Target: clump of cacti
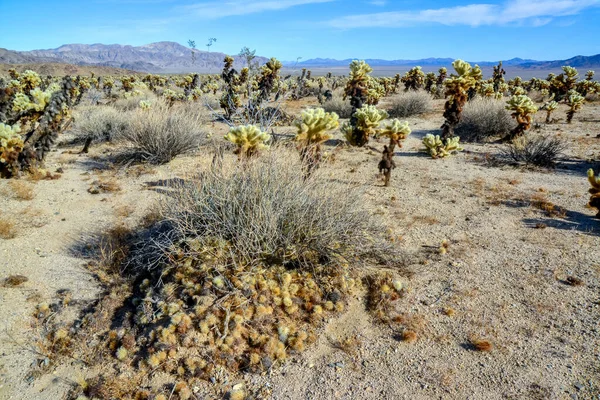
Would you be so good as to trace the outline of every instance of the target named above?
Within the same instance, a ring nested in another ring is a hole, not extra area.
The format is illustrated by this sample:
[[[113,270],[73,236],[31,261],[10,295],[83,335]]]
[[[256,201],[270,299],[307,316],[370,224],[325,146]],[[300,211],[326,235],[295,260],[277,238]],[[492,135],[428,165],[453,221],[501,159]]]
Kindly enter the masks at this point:
[[[238,146],[235,152],[240,158],[247,158],[256,154],[261,150],[269,148],[268,141],[271,139],[269,134],[260,130],[260,128],[254,125],[246,125],[242,126],[234,127],[223,137],[227,140],[237,145]]]
[[[507,110],[512,111],[512,116],[517,121],[518,125],[513,129],[509,133],[503,140],[508,141],[512,140],[516,137],[520,136],[531,127],[532,117],[538,110],[538,109],[530,98],[522,93],[517,95],[514,95],[508,100],[506,108]]]
[[[224,110],[226,118],[231,118],[231,117],[241,105],[238,93],[238,86],[240,83],[240,79],[238,73],[233,67],[234,59],[230,56],[226,56],[224,60],[224,67],[221,76],[225,84],[223,95],[221,96],[220,103],[221,108]]]
[[[589,183],[590,181],[591,187],[589,190],[591,197],[589,202],[589,206],[597,209],[598,211],[596,217],[600,219],[600,176],[595,176],[593,169],[589,169],[587,172]]]
[[[493,68],[493,76],[492,78],[493,82],[493,86],[494,92],[499,92],[501,86],[505,81],[504,76],[506,72],[503,68],[502,64],[503,64],[501,60],[498,65],[494,67]]]
[[[469,63],[461,60],[457,60],[452,63],[456,73],[443,82],[446,88],[445,94],[448,99],[445,104],[445,109],[444,114],[445,121],[442,127],[442,140],[446,141],[454,137],[454,130],[460,121],[462,110],[468,99],[469,90],[475,87],[478,82],[482,77],[482,72],[479,66],[472,67]]]
[[[322,156],[321,144],[332,137],[327,132],[339,127],[339,118],[337,114],[325,112],[323,108],[316,108],[303,111],[300,119],[294,123],[298,130],[295,140],[298,144],[302,160],[306,170],[306,176],[310,176],[313,170],[319,166]]]
[[[357,113],[360,111],[367,100],[369,87],[370,75],[372,68],[364,61],[353,60],[350,65],[350,75],[344,91],[344,100],[349,96],[352,109],[352,113],[349,124],[345,125],[344,130],[350,144],[361,147],[365,145],[368,141],[368,132],[363,131],[360,125]]]
[[[463,150],[460,146],[459,142],[461,138],[457,137],[451,138],[445,141],[442,140],[439,135],[427,134],[423,140],[423,145],[425,146],[426,150],[431,157],[435,159],[439,158],[443,158],[450,155],[455,152]]]
[[[566,101],[569,108],[567,112],[567,123],[572,123],[573,117],[578,110],[580,110],[585,100],[585,97],[581,95],[577,92],[575,90],[571,90],[568,94]]]
[[[399,148],[402,146],[401,141],[406,139],[411,132],[408,122],[402,122],[397,119],[393,119],[383,126],[379,131],[379,135],[389,138],[390,141],[388,146],[384,146],[384,149],[382,153],[382,160],[380,161],[378,166],[380,174],[384,174],[384,185],[389,186],[391,176],[391,172],[396,166],[393,158],[396,144]]]
[[[366,105],[355,111],[351,119],[351,121],[343,125],[342,130],[347,140],[351,145],[358,146],[363,146],[368,142],[369,138],[377,133],[380,122],[388,117],[388,113],[383,110],[379,110],[376,106]]]
[[[413,90],[415,91],[423,87],[425,80],[425,75],[420,66],[416,66],[411,69],[403,76],[401,80],[405,87],[405,91]]]
[[[558,108],[558,104],[555,100],[550,100],[544,104],[542,108],[546,111],[546,118],[545,122],[548,124],[552,123],[551,115],[553,111],[554,111]]]

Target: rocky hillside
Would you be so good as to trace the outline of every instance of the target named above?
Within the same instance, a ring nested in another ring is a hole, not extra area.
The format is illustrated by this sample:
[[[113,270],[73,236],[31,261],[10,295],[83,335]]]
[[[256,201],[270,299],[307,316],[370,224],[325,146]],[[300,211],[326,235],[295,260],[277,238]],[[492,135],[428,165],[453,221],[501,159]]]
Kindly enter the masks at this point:
[[[0,63],[27,63],[40,61],[47,62],[105,66],[146,72],[163,73],[198,72],[217,72],[222,69],[225,53],[196,50],[196,60],[192,64],[191,49],[174,42],[159,42],[142,46],[91,44],[93,45],[75,44],[64,45],[56,49],[38,50],[19,52],[0,50]],[[239,69],[245,65],[245,60],[236,56],[234,66]],[[262,64],[268,60],[263,57],[258,57],[254,60]]]

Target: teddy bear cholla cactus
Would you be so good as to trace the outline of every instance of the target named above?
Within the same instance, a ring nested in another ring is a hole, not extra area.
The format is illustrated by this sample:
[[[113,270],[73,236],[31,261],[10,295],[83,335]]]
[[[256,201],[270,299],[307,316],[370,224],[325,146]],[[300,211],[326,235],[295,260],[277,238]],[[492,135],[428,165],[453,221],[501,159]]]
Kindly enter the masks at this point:
[[[445,110],[443,115],[446,120],[442,126],[442,133],[441,138],[445,141],[454,137],[454,130],[460,121],[462,110],[468,99],[468,94],[469,90],[475,87],[477,83],[482,77],[482,72],[479,66],[472,67],[469,63],[461,60],[456,60],[452,64],[457,74],[444,81],[446,89],[445,93],[448,98],[445,104]]]
[[[0,124],[0,177],[5,177],[11,175],[10,171],[14,169],[18,169],[18,157],[22,150],[24,145],[23,141],[19,133],[21,130],[19,125],[11,126],[1,123]]]
[[[506,108],[507,110],[512,111],[512,117],[516,119],[518,125],[513,129],[509,133],[504,139],[506,141],[512,140],[516,137],[521,136],[524,132],[530,128],[532,120],[532,115],[536,113],[538,109],[530,98],[522,93],[517,95],[514,95],[508,100]]]
[[[591,185],[589,192],[591,196],[589,203],[589,206],[596,208],[598,211],[596,217],[600,219],[600,176],[596,177],[594,173],[593,169],[589,169],[587,173],[588,175],[588,179]]]
[[[335,113],[326,113],[323,108],[316,108],[303,111],[300,119],[295,122],[298,132],[295,139],[298,144],[305,171],[307,177],[311,175],[313,170],[321,163],[322,155],[321,144],[332,137],[325,132],[338,128],[339,126],[339,116]]]
[[[369,132],[363,131],[359,120],[359,112],[367,101],[369,94],[373,95],[373,92],[369,93],[370,74],[373,70],[365,61],[353,60],[350,65],[350,75],[344,90],[344,100],[350,96],[350,103],[352,107],[352,114],[349,123],[345,125],[343,129],[350,144],[361,147],[365,145],[368,141]]]
[[[389,186],[391,176],[391,172],[396,166],[393,157],[396,144],[400,147],[402,147],[401,140],[405,140],[411,132],[408,122],[402,122],[397,119],[393,119],[383,126],[380,130],[379,135],[387,137],[390,139],[389,145],[384,147],[382,154],[382,159],[379,163],[379,172],[384,175],[384,185]]]
[[[270,135],[260,130],[260,128],[254,125],[245,125],[231,128],[229,132],[223,137],[227,140],[237,145],[239,147],[233,152],[241,158],[245,157],[247,158],[256,154],[261,150],[269,148],[267,143],[270,139]]]
[[[460,137],[454,137],[449,139],[444,142],[439,135],[428,134],[423,138],[423,143],[426,148],[426,151],[435,159],[439,158],[443,158],[455,152],[463,150],[459,145]]]
[[[555,111],[558,107],[558,103],[555,101],[551,100],[547,102],[546,102],[542,108],[546,111],[546,118],[545,122],[548,124],[552,123],[551,115],[553,111]]]
[[[577,91],[572,90],[568,93],[567,102],[568,107],[569,105],[569,109],[567,112],[567,123],[572,123],[572,119],[575,113],[580,110],[585,100],[584,96],[580,95]]]
[[[368,142],[370,136],[376,135],[379,123],[388,117],[388,113],[385,111],[377,109],[376,106],[366,105],[355,112],[352,117],[354,120],[354,125],[351,119],[351,121],[343,125],[342,130],[346,138],[351,145],[362,146]],[[360,135],[356,134],[360,131]]]

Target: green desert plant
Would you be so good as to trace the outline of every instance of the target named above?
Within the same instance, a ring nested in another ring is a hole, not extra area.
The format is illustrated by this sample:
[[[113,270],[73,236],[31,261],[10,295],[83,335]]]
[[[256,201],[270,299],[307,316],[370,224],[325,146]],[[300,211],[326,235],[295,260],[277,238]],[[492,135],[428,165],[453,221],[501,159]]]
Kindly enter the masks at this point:
[[[530,98],[523,94],[518,94],[512,96],[508,101],[506,106],[507,110],[512,111],[512,117],[517,121],[518,125],[513,129],[509,133],[503,140],[505,141],[509,141],[524,134],[524,132],[530,128],[532,120],[532,115],[536,113],[538,109]]]
[[[322,156],[321,144],[332,137],[327,132],[339,127],[338,115],[334,113],[328,113],[322,108],[316,108],[303,111],[300,119],[294,123],[298,130],[295,140],[298,144],[301,156],[306,173],[306,176],[310,176],[313,170],[319,166]]]
[[[600,219],[600,176],[596,177],[593,169],[589,169],[587,172],[588,177],[591,187],[589,190],[591,197],[589,202],[589,206],[597,209],[598,211],[596,217]]]
[[[235,152],[240,158],[248,158],[256,154],[261,150],[269,148],[268,142],[271,137],[268,133],[260,131],[260,128],[254,125],[242,125],[244,126],[232,127],[230,131],[223,137],[227,140],[238,146]]]
[[[362,147],[368,142],[368,132],[363,131],[359,123],[358,114],[367,100],[369,87],[370,75],[372,69],[365,61],[353,60],[350,65],[350,75],[344,91],[344,100],[350,96],[350,103],[352,107],[352,115],[349,122],[344,129],[351,145]]]
[[[454,137],[454,130],[460,121],[463,108],[468,99],[468,94],[469,90],[475,87],[478,82],[482,77],[481,69],[477,65],[473,67],[467,62],[461,60],[457,60],[452,63],[457,74],[450,75],[452,76],[443,82],[446,88],[445,93],[448,99],[445,104],[445,110],[443,115],[445,119],[442,129],[441,139],[446,141]]]
[[[351,145],[361,146],[367,143],[369,139],[369,137],[375,135],[378,131],[379,123],[388,117],[387,111],[379,110],[376,106],[366,105],[360,109],[356,110],[350,122],[347,123],[342,126],[342,131],[345,135],[346,138]],[[360,131],[360,135],[356,134]]]
[[[405,87],[405,91],[411,90],[415,91],[423,87],[425,80],[425,75],[420,66],[416,66],[409,70],[401,80]]]
[[[443,158],[455,152],[463,150],[459,144],[460,138],[456,136],[447,140],[443,142],[439,135],[428,134],[423,138],[423,143],[426,148],[426,150],[431,157],[435,159],[439,158]]]
[[[567,123],[572,123],[572,119],[576,112],[580,110],[585,101],[585,97],[573,90],[568,93],[567,102],[568,107],[569,105],[569,109],[567,112]]]
[[[393,157],[396,144],[399,148],[402,146],[401,141],[406,139],[411,132],[408,122],[402,122],[397,119],[393,119],[383,126],[379,131],[379,135],[389,138],[390,141],[388,146],[384,146],[384,149],[382,153],[382,160],[378,163],[379,172],[384,175],[384,185],[389,187],[391,176],[391,172],[396,166]]]
[[[553,111],[555,111],[558,107],[558,103],[555,101],[551,100],[547,102],[546,102],[542,108],[546,111],[546,117],[545,122],[548,124],[552,123],[551,115]]]

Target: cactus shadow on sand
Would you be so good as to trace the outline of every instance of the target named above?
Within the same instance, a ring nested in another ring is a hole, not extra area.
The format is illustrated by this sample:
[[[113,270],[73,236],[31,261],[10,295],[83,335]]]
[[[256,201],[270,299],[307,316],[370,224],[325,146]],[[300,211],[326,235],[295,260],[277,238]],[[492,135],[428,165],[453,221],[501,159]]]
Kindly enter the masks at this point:
[[[527,218],[522,221],[528,226],[532,228],[542,226],[549,228],[572,231],[577,231],[592,236],[596,236],[600,237],[600,219],[598,219],[593,216],[574,211],[567,211],[565,216],[561,219],[551,218]]]

